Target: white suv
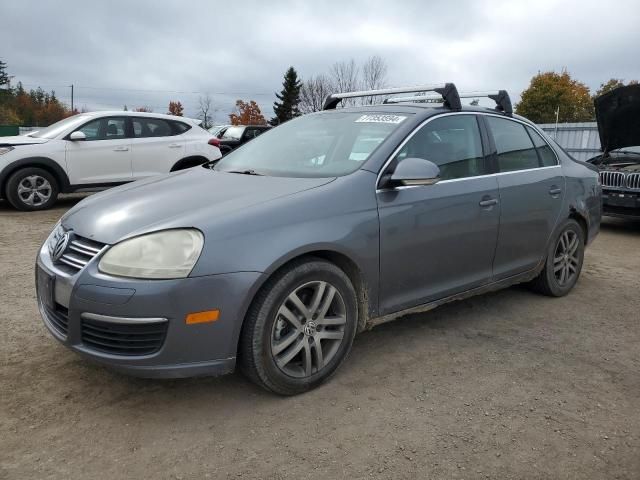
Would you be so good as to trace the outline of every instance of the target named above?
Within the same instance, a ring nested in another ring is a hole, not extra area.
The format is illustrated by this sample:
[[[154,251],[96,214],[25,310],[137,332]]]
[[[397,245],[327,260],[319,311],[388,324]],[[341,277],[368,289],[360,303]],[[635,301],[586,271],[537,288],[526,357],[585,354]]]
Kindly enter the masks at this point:
[[[16,209],[30,211],[50,208],[55,202],[58,194],[84,190],[97,190],[163,173],[184,169],[221,158],[219,140],[200,127],[197,120],[167,115],[119,111],[85,113],[73,116],[26,136],[0,137],[0,198],[6,198]]]

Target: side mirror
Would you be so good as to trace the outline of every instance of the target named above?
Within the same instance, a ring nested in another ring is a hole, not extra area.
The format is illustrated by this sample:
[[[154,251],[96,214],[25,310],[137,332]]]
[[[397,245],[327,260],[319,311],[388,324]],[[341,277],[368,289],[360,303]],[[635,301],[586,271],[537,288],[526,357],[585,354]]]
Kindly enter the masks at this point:
[[[438,166],[432,162],[422,158],[410,157],[402,160],[398,163],[394,171],[391,175],[388,182],[390,187],[403,186],[418,186],[431,185],[440,181],[440,170]]]
[[[86,140],[86,136],[83,132],[79,131],[75,131],[71,133],[69,137],[71,141],[79,141]]]

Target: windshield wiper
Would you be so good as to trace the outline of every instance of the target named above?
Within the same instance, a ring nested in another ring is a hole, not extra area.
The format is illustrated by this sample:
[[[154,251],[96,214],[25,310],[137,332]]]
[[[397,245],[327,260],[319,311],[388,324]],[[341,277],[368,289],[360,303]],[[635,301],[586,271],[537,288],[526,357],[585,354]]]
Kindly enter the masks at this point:
[[[250,175],[259,176],[263,176],[263,174],[259,173],[254,170],[250,169],[245,169],[247,170],[238,170],[226,171],[226,173],[232,173]]]

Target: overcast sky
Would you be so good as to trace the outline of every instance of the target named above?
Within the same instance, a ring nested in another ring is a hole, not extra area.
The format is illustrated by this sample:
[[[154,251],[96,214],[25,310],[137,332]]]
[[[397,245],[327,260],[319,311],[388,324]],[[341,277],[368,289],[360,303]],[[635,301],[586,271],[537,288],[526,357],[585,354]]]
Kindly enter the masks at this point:
[[[75,85],[76,106],[92,109],[118,109],[149,105],[157,112],[166,112],[169,100],[181,100],[188,115],[196,116],[199,94],[210,93],[216,106],[218,122],[224,122],[236,98],[255,99],[268,117],[272,115],[273,92],[280,90],[283,72],[292,64],[303,77],[327,72],[334,62],[353,58],[359,63],[371,55],[380,55],[388,62],[388,85],[395,86],[454,81],[460,91],[507,88],[516,101],[534,73],[566,67],[574,77],[595,90],[601,82],[613,77],[629,80],[639,78],[640,0],[587,1],[517,0],[419,1],[236,1],[62,1],[0,1],[0,58],[8,64],[10,74],[30,88],[40,85],[69,103],[71,82]]]

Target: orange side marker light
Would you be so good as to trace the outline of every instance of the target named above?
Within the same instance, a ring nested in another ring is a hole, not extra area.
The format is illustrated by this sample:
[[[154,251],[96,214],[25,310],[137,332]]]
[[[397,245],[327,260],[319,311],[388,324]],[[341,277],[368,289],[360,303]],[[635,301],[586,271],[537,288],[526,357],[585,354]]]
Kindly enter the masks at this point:
[[[185,319],[185,323],[189,325],[194,324],[208,323],[215,322],[219,317],[220,312],[217,308],[213,310],[192,313],[188,314]]]

